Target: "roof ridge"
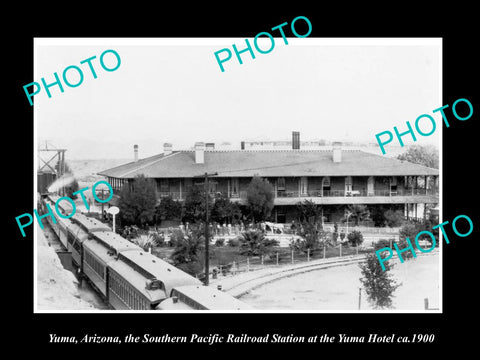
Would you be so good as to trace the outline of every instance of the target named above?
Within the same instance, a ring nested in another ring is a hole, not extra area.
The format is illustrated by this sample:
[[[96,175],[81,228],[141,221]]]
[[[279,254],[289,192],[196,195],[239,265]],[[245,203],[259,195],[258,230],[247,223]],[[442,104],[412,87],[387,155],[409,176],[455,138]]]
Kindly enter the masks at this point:
[[[121,177],[124,177],[130,173],[135,172],[148,166],[155,164],[155,163],[178,154],[173,152],[173,153],[170,154],[165,156],[165,155],[161,157],[160,158],[150,162],[148,162],[139,167],[137,167],[122,174]]]
[[[205,153],[212,152],[293,152],[291,153],[300,152],[330,152],[334,149],[242,149],[216,149],[212,150],[204,150]],[[361,149],[342,149],[342,151],[355,152],[366,152]],[[184,150],[174,150],[177,152],[194,152],[197,150],[191,149]]]

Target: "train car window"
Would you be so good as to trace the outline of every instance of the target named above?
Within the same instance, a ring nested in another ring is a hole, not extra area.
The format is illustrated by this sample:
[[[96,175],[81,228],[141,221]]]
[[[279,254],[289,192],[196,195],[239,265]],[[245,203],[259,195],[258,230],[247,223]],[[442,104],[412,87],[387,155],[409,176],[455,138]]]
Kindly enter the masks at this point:
[[[114,276],[111,272],[112,280],[112,289],[116,295],[118,293],[118,289],[117,280],[116,276]]]

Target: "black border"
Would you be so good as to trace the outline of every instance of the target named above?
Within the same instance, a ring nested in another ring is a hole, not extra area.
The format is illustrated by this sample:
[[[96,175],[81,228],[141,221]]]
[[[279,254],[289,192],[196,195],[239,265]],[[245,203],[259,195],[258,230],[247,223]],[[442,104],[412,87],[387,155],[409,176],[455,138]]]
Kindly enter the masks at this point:
[[[7,80],[5,134],[13,134],[15,141],[5,140],[7,152],[5,171],[7,194],[12,195],[8,202],[6,222],[10,234],[4,248],[4,257],[12,261],[4,289],[9,289],[5,311],[14,315],[7,342],[21,348],[28,344],[61,354],[65,351],[88,352],[96,349],[123,350],[127,347],[139,351],[153,351],[159,355],[164,354],[165,346],[170,350],[181,351],[188,347],[183,344],[133,344],[113,345],[85,344],[81,346],[48,343],[50,333],[81,336],[86,333],[102,335],[149,334],[189,335],[194,332],[205,335],[209,333],[263,335],[270,333],[294,334],[298,336],[345,333],[365,337],[368,333],[409,335],[413,333],[434,333],[436,337],[434,344],[409,344],[407,349],[415,351],[421,347],[432,350],[451,345],[464,348],[472,345],[476,332],[467,327],[475,311],[476,263],[466,255],[473,252],[477,229],[467,238],[451,236],[452,242],[444,247],[444,314],[194,314],[158,314],[33,314],[33,231],[21,239],[14,217],[32,209],[33,193],[33,111],[26,100],[22,86],[33,81],[33,37],[239,37],[246,38],[301,15],[308,17],[313,25],[312,37],[443,37],[443,104],[451,104],[459,98],[468,98],[474,106],[474,117],[464,122],[454,120],[450,111],[445,112],[452,119],[450,128],[443,128],[443,218],[450,221],[459,214],[468,214],[477,226],[475,179],[476,152],[474,148],[475,127],[480,109],[478,95],[478,62],[474,9],[456,2],[447,9],[442,5],[426,10],[400,3],[393,8],[366,7],[363,3],[352,6],[343,3],[335,9],[314,5],[298,10],[277,3],[265,12],[243,4],[223,4],[214,9],[186,7],[180,11],[173,11],[159,3],[155,5],[139,4],[126,9],[122,4],[109,5],[105,8],[84,6],[70,9],[28,8],[16,22],[19,26],[5,33],[12,38],[6,43],[15,51],[9,55],[8,73],[12,78]],[[399,344],[328,344],[304,344],[310,350],[322,350],[341,347],[391,350]],[[203,351],[218,350],[225,356],[244,348],[246,344],[222,344],[211,346],[202,344],[195,346]],[[255,347],[282,352],[286,345],[269,344]],[[391,352],[375,354],[390,356]]]

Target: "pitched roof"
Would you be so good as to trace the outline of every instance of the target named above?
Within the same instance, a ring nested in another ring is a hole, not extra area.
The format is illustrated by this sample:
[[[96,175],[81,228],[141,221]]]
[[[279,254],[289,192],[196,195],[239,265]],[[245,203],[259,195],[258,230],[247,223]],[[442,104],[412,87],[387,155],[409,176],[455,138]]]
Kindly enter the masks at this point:
[[[142,174],[150,178],[187,178],[201,175],[206,172],[211,173],[217,172],[219,177],[250,177],[257,175],[264,177],[322,176],[397,176],[420,175],[439,175],[439,170],[408,162],[357,150],[343,150],[341,163],[334,163],[332,159],[332,151],[326,150],[241,150],[233,151],[209,150],[204,152],[204,164],[195,164],[195,151],[175,151],[168,155],[161,154],[112,168],[98,173],[100,175],[117,178],[133,178],[138,175]]]

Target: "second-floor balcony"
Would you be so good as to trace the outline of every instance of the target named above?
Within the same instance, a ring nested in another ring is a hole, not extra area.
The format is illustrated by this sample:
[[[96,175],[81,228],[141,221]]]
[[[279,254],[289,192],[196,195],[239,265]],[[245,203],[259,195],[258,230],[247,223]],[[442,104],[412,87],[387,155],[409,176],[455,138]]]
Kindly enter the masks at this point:
[[[297,191],[286,191],[278,190],[274,192],[275,201],[275,205],[292,205],[304,200],[309,200],[319,204],[337,204],[360,203],[433,203],[438,202],[438,191],[433,189],[417,188],[418,189],[411,188],[409,189],[387,190],[375,190],[371,191],[359,190],[353,190],[349,191],[343,190],[321,190]],[[160,198],[169,196],[176,200],[185,200],[186,192],[172,192],[162,191],[157,193]],[[247,191],[240,191],[236,193],[231,193],[227,195],[232,201],[243,202],[247,199]],[[220,192],[211,192],[212,197],[216,194],[223,194]]]
[[[303,191],[305,192],[297,191],[277,191],[275,197],[322,197],[347,197],[370,196],[381,196],[385,197],[398,196],[408,196],[431,195],[438,195],[438,192],[436,192],[432,189],[416,189],[410,188],[412,189],[386,190],[374,190],[369,192],[364,190],[352,190],[348,191],[344,190],[323,190]]]

